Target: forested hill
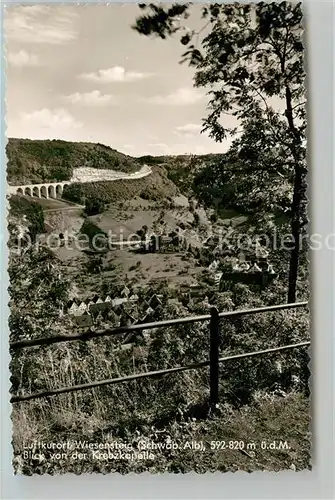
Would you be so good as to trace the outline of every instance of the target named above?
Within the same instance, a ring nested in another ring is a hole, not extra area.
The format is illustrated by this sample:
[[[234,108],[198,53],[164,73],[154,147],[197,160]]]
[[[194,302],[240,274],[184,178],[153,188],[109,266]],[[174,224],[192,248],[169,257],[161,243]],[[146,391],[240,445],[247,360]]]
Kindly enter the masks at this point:
[[[8,160],[7,165],[7,179],[9,183],[13,185],[35,183],[41,183],[47,181],[61,181],[68,180],[72,177],[73,169],[80,167],[89,167],[118,170],[126,172],[133,172],[140,169],[141,165],[136,159],[121,153],[109,147],[98,143],[70,142],[59,140],[32,140],[26,139],[10,138],[6,147],[6,152]]]

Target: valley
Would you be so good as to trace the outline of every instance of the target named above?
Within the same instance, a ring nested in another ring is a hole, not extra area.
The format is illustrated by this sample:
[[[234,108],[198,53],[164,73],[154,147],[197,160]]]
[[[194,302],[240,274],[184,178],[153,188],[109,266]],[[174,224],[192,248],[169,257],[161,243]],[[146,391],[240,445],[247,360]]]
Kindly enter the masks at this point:
[[[13,194],[9,199],[11,207],[9,218],[13,240],[9,270],[11,278],[11,341],[42,336],[81,334],[164,320],[207,314],[212,307],[225,311],[276,305],[285,301],[285,284],[287,269],[287,253],[281,253],[256,238],[259,224],[255,211],[239,208],[238,204],[211,203],[199,192],[197,178],[210,168],[213,158],[164,158],[136,170],[146,174],[136,178],[136,173],[121,173],[112,180],[100,180],[101,171],[65,186],[61,197],[51,198]],[[24,371],[30,362],[39,375],[28,390],[34,392],[45,386],[64,386],[164,368],[208,359],[209,339],[206,324],[195,324],[134,332],[82,342],[49,347],[49,358],[34,354],[34,348],[23,357],[18,350],[12,360]],[[60,397],[60,410],[52,410],[51,435],[55,424],[63,435],[68,435],[79,418],[82,433],[98,433],[109,423],[121,440],[135,428],[147,436],[147,425],[159,430],[163,419],[173,422],[179,410],[185,415],[207,415],[208,371],[204,367],[191,375],[181,373],[157,379],[129,382],[127,386],[112,386]],[[234,426],[247,436],[254,436],[238,416],[239,408],[253,408],[257,420],[256,403],[269,412],[272,404],[281,409],[278,388],[291,400],[291,406],[300,405],[300,393],[305,393],[308,377],[306,358],[293,352],[277,356],[277,362],[261,357],[250,365],[247,360],[229,366],[219,384],[220,404],[210,423],[215,433],[227,411],[232,412]],[[260,316],[226,321],[221,324],[220,353],[226,356],[280,344],[308,338],[308,324],[305,310],[270,312]],[[38,402],[31,402],[29,415],[39,430]],[[18,246],[18,233],[31,235],[32,246]],[[23,377],[14,380],[14,392],[26,391]],[[180,453],[176,458],[177,468],[188,467],[187,457]],[[117,411],[112,410],[108,401],[117,398]],[[204,431],[200,422],[193,431],[201,436]],[[23,444],[17,434],[14,446],[19,450]],[[218,458],[217,467],[232,467]],[[14,412],[14,419],[23,418],[18,408]],[[148,410],[154,397],[155,408]],[[71,361],[71,372],[64,368]],[[181,421],[177,426],[173,433],[183,426]],[[283,460],[292,460],[288,452]],[[85,167],[78,172],[92,172]],[[46,365],[53,375],[47,375]]]

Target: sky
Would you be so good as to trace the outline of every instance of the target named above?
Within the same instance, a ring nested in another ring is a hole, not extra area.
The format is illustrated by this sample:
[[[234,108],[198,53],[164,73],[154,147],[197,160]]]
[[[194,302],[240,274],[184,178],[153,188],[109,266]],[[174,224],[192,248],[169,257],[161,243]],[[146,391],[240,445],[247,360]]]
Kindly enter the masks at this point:
[[[200,134],[202,118],[206,116],[206,105],[209,99],[204,89],[194,89],[192,79],[194,72],[188,65],[179,63],[183,49],[178,37],[166,41],[143,36],[130,28],[141,12],[137,5],[79,5],[47,6],[38,4],[31,6],[10,6],[5,9],[5,29],[7,72],[7,88],[6,92],[7,112],[7,136],[34,139],[62,139],[70,141],[100,142],[130,155],[199,154],[225,152],[229,146],[228,142],[216,143],[205,134]],[[187,21],[191,28],[200,26],[199,7],[193,5],[194,15]]]

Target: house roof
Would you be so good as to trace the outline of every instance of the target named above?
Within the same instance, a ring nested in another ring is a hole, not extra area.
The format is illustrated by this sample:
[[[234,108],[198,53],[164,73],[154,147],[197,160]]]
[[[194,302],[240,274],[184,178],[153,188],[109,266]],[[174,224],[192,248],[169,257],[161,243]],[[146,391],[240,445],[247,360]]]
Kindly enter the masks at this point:
[[[162,303],[159,297],[155,294],[151,296],[149,300],[145,301],[147,302],[149,306],[156,308],[158,306],[162,304]]]
[[[101,302],[93,304],[89,307],[89,311],[94,314],[101,312],[99,311],[104,311],[110,309],[111,305],[111,303],[109,302]]]
[[[90,315],[84,314],[86,315],[75,316],[73,319],[73,320],[77,326],[82,327],[88,327],[92,326],[93,323],[92,318]]]
[[[122,304],[127,302],[128,300],[128,298],[116,298],[112,300],[112,305],[114,306],[118,306]]]

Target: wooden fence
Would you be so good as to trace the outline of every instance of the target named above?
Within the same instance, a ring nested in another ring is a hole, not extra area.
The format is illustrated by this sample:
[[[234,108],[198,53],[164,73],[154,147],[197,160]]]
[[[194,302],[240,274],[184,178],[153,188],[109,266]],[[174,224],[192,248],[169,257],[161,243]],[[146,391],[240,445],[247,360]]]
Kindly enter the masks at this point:
[[[218,401],[219,379],[219,365],[230,360],[257,356],[310,346],[309,341],[272,348],[219,358],[220,332],[220,322],[222,318],[229,318],[287,309],[293,309],[307,306],[309,302],[298,302],[300,303],[283,304],[252,309],[239,310],[219,313],[215,307],[211,308],[209,315],[173,319],[143,324],[139,324],[103,330],[90,330],[81,334],[69,335],[61,335],[32,339],[26,339],[10,343],[10,349],[14,350],[43,345],[49,345],[62,342],[77,341],[85,341],[95,338],[133,332],[191,323],[209,321],[210,348],[209,353],[209,360],[188,365],[167,369],[148,372],[127,376],[50,390],[24,395],[16,395],[11,397],[10,402],[12,403],[46,397],[109,385],[145,378],[161,376],[168,374],[197,369],[203,367],[209,366],[210,370],[209,382],[210,386],[210,403],[215,405]]]

